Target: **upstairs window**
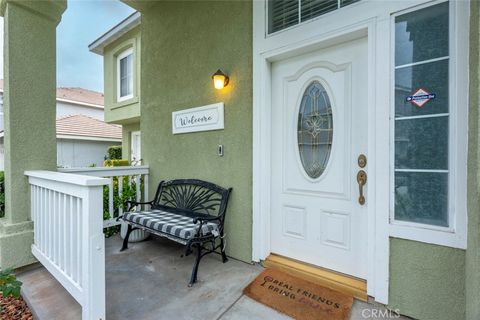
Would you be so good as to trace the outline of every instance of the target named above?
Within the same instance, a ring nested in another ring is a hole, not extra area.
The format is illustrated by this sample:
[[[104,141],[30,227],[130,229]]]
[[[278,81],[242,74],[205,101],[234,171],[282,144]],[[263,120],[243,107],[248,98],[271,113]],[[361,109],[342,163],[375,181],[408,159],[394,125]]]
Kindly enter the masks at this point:
[[[123,101],[128,99],[133,98],[133,77],[134,73],[133,66],[133,50],[134,49],[130,48],[120,54],[117,58],[117,101]]]
[[[298,24],[351,4],[360,1],[358,0],[267,0],[268,8],[268,34],[273,33]]]

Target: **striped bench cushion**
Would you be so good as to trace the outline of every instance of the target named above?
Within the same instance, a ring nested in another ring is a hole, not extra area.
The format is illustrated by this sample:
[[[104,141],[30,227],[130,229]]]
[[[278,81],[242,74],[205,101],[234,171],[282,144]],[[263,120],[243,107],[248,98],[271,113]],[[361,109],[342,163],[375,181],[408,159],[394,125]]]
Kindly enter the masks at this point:
[[[194,237],[199,227],[200,223],[194,224],[193,222],[193,218],[160,210],[153,209],[149,211],[129,212],[123,214],[123,220],[127,222],[131,222],[159,232],[162,235],[181,243],[186,244],[188,240]],[[218,224],[213,222],[203,223],[202,230],[202,234],[206,235],[210,233],[218,233]]]

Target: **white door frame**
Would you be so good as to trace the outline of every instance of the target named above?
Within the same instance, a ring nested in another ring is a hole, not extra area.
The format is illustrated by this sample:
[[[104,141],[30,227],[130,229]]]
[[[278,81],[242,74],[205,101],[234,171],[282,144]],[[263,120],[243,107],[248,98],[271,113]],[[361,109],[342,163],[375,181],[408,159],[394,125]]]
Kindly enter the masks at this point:
[[[366,192],[368,204],[368,258],[367,293],[381,303],[388,304],[389,275],[389,130],[390,50],[390,13],[427,1],[381,2],[364,0],[357,3],[272,35],[266,35],[266,8],[265,1],[254,1],[253,8],[253,205],[252,260],[257,261],[265,259],[270,253],[270,211],[271,115],[272,109],[270,96],[271,90],[271,63],[277,60],[364,36],[368,36],[368,91],[365,96],[368,101],[368,149],[368,168],[369,181]]]
[[[256,96],[256,102],[264,101],[254,106],[254,158],[255,162],[254,177],[254,208],[253,261],[263,260],[270,252],[270,202],[270,172],[271,150],[269,146],[271,135],[271,106],[269,97],[271,78],[270,67],[272,61],[282,56],[317,46],[326,42],[335,43],[362,36],[368,36],[369,65],[368,72],[368,91],[367,95],[369,119],[375,119],[375,92],[373,82],[375,70],[375,64],[373,58],[375,50],[374,39],[374,21],[368,21],[346,28],[340,32],[319,39],[312,44],[301,46],[293,45],[285,47],[280,51],[268,52],[261,55],[259,61],[263,66],[258,72],[264,85],[261,89],[254,84],[254,88],[262,90],[261,97]],[[386,207],[385,221],[376,221],[375,208],[379,206],[375,202],[376,169],[375,148],[376,144],[375,123],[369,124],[368,133],[368,168],[369,182],[366,194],[368,205],[368,271],[367,280],[368,294],[376,297],[379,302],[388,303],[388,257],[389,253],[388,236],[388,201]],[[373,287],[377,279],[379,284],[387,284],[377,290]],[[384,298],[379,298],[384,290],[386,294]],[[384,228],[374,228],[383,224]],[[374,263],[374,261],[383,261],[383,263]],[[383,199],[389,199],[387,194]],[[383,275],[383,279],[378,278]]]

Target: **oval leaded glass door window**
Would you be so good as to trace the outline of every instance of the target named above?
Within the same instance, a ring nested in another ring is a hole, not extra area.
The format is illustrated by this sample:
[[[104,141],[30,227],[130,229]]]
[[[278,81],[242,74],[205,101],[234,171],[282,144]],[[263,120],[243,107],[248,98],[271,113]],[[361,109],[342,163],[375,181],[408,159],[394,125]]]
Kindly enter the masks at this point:
[[[315,179],[321,176],[327,165],[330,155],[332,146],[333,128],[332,109],[329,97],[325,89],[320,82],[315,80],[306,89],[302,98],[298,118],[298,126],[297,131],[299,154],[304,169],[308,176]]]

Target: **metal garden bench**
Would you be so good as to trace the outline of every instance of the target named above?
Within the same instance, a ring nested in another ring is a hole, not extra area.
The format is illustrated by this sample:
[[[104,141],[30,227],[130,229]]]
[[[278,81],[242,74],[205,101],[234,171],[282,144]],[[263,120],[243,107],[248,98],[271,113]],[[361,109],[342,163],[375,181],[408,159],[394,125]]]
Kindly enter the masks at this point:
[[[232,188],[226,189],[209,182],[193,179],[178,179],[160,182],[154,200],[149,202],[143,202],[127,201],[128,210],[119,218],[129,225],[121,251],[128,249],[128,240],[131,232],[136,229],[142,229],[149,232],[169,239],[182,244],[186,246],[185,256],[189,256],[196,249],[196,256],[189,284],[190,287],[196,282],[199,263],[202,257],[219,249],[223,263],[228,261],[225,252],[224,227],[225,215],[229,197]],[[132,210],[140,205],[150,205],[150,210]]]

